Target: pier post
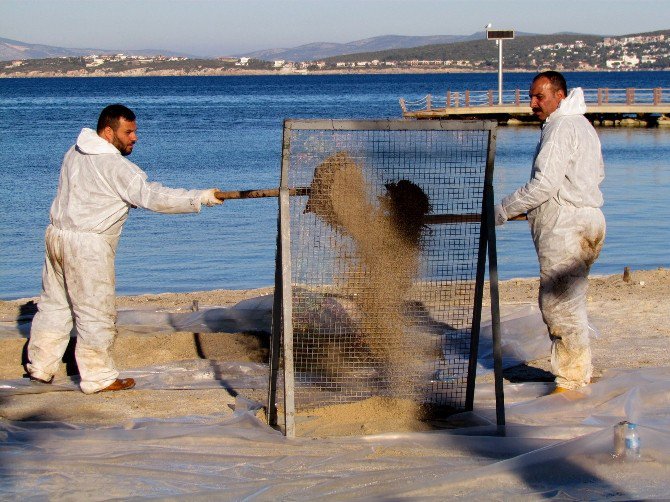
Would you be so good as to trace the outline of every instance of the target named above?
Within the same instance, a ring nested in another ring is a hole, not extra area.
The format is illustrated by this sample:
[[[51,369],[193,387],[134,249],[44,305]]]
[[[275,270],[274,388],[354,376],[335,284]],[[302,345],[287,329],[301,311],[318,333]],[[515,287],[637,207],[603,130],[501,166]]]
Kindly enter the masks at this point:
[[[451,105],[451,92],[449,89],[446,94],[446,106],[448,109]]]
[[[634,104],[635,98],[635,89],[633,88],[627,88],[626,91],[626,105],[630,105]]]
[[[515,94],[515,102],[516,106],[520,106],[520,90],[521,89],[517,88]]]
[[[656,105],[660,105],[662,100],[662,88],[654,88],[653,91],[653,104]]]
[[[493,106],[493,90],[488,90],[488,106]]]
[[[426,97],[426,109],[427,111],[431,111],[432,109],[432,97],[429,93]]]
[[[465,105],[467,108],[470,104],[470,92],[471,91],[467,90],[465,92]]]
[[[599,106],[602,105],[602,88],[598,88],[597,91],[597,103]]]

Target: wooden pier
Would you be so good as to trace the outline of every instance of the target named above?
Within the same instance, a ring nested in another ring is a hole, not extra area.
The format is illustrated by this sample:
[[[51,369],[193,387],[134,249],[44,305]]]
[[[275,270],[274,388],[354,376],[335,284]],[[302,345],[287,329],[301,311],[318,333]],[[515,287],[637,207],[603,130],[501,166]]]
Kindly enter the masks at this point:
[[[446,96],[436,96],[428,95],[417,101],[411,102],[401,98],[400,103],[403,117],[409,119],[495,119],[501,124],[513,125],[538,124],[539,122],[531,111],[526,90],[515,89],[502,92],[502,100],[498,100],[498,90],[476,91],[447,91]],[[622,89],[599,88],[583,90],[587,107],[586,117],[596,125],[603,126],[622,126],[637,127],[670,126],[670,89],[657,88],[645,89],[628,88]]]

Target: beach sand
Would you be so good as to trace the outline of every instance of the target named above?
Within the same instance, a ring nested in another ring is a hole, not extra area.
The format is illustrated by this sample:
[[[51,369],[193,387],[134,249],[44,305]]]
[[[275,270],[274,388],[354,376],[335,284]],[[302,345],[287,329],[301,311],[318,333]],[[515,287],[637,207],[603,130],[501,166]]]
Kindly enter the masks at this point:
[[[666,366],[670,334],[667,315],[670,310],[670,271],[665,269],[633,272],[628,283],[619,275],[591,277],[588,296],[589,319],[600,335],[592,340],[594,378],[599,378],[605,370],[615,368],[629,369]],[[136,390],[88,395],[75,391],[3,396],[0,417],[10,420],[60,421],[91,426],[121,424],[130,419],[149,417],[158,418],[232,413],[237,392],[224,389],[182,390],[143,390],[139,384]],[[226,361],[267,363],[269,337],[256,334],[230,333],[210,333],[196,334],[187,332],[134,334],[121,329],[113,350],[114,358],[123,378],[125,370],[178,361],[203,359]],[[368,400],[357,405],[343,405],[310,412],[309,427],[302,427],[301,435],[342,436],[392,431],[426,430],[426,424],[416,418],[411,406],[397,400]],[[271,293],[271,288],[239,291],[222,290],[186,293],[172,293],[118,297],[118,308],[189,310],[196,300],[199,306],[231,306],[242,300]],[[21,379],[25,373],[20,360],[27,340],[21,336],[0,339],[0,380]],[[500,282],[500,302],[503,313],[506,307],[537,302],[538,279],[516,279]],[[505,382],[546,381],[551,380],[549,354],[542,358],[504,371]],[[36,298],[0,302],[0,318],[5,321],[17,320],[21,315],[29,316]],[[266,404],[264,389],[245,389],[239,392],[245,397]],[[65,363],[56,379],[66,377]],[[481,380],[491,382],[491,375],[485,375]]]

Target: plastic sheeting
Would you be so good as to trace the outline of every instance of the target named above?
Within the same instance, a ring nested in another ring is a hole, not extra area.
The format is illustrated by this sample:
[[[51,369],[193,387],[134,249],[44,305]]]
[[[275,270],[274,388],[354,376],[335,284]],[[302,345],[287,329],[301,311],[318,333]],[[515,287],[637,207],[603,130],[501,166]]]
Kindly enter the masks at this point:
[[[610,371],[599,381],[581,391],[547,396],[553,384],[541,383],[505,384],[507,426],[503,429],[495,427],[495,398],[492,384],[477,384],[474,411],[453,416],[446,425],[454,428],[418,433],[390,433],[381,435],[322,439],[300,438],[289,440],[254,416],[261,404],[243,399],[244,389],[263,389],[267,384],[267,365],[200,360],[152,366],[123,373],[136,378],[138,390],[220,388],[240,389],[233,414],[133,420],[111,427],[87,427],[55,422],[0,422],[0,499],[83,499],[94,500],[156,498],[215,499],[219,500],[408,499],[458,498],[493,499],[619,500],[665,498],[670,492],[670,367]],[[502,316],[505,365],[531,360],[548,354],[545,328],[534,309],[520,306]],[[636,463],[613,458],[613,426],[623,419],[638,423],[643,455]],[[77,391],[76,381],[67,379],[48,386],[31,386],[26,380],[0,382],[0,396],[39,391]],[[483,371],[492,365],[486,350],[490,329],[483,325],[480,367]]]
[[[546,357],[550,354],[551,342],[538,304],[518,304],[501,306],[500,328],[501,336],[502,366],[508,368],[531,361]],[[483,320],[481,324],[477,374],[480,375],[493,370],[493,356],[492,329],[490,320]],[[590,336],[596,338],[600,336],[597,330],[589,324]],[[488,314],[485,308],[483,314]]]
[[[123,326],[126,331],[137,333],[174,332],[181,331],[205,333],[218,332],[234,333],[243,332],[271,332],[273,295],[266,295],[244,300],[230,307],[210,307],[190,312],[171,312],[132,310],[119,310],[117,324]]]
[[[118,324],[127,331],[139,334],[178,331],[209,332],[270,331],[272,296],[268,295],[243,301],[230,308],[212,308],[189,312],[167,312],[143,310],[120,311]],[[207,360],[189,360],[124,371],[124,377],[133,377],[137,382],[137,389],[193,389],[213,388],[262,389],[268,387],[267,365],[255,363],[244,363]],[[550,345],[538,306],[524,304],[513,307],[501,319],[503,366],[509,367],[546,356],[549,352]],[[64,391],[78,391],[78,377],[60,377],[51,386],[33,385],[26,379],[11,380],[0,382],[0,395]],[[492,371],[493,361],[490,322],[484,321],[481,328],[480,353],[477,371],[481,374]]]
[[[230,307],[206,307],[200,310],[189,311],[118,309],[117,326],[126,332],[138,334],[173,332],[182,331],[203,333],[218,332],[236,333],[243,332],[270,332],[271,325],[273,298],[270,294],[241,301]],[[0,337],[29,336],[32,316],[22,316],[13,321],[6,320],[0,321]]]
[[[180,390],[216,388],[239,389],[267,389],[268,379],[268,368],[266,364],[246,362],[228,362],[205,359],[180,361],[141,368],[131,369],[122,371],[124,378],[131,377],[135,379],[137,383],[135,388],[139,390]],[[31,383],[28,378],[0,381],[0,396],[67,391],[79,391],[79,379],[75,376],[57,378],[51,385],[47,385]]]
[[[255,417],[256,404],[238,398],[234,414],[228,416],[184,417],[167,420],[136,420],[115,427],[87,428],[60,423],[0,423],[0,492],[5,499],[84,499],[95,500],[153,498],[174,498],[232,500],[269,500],[422,499],[467,497],[473,499],[539,499],[620,500],[661,498],[670,493],[670,368],[654,368],[642,370],[611,372],[578,396],[564,394],[536,397],[548,389],[542,384],[507,384],[510,401],[505,435],[487,422],[494,412],[491,387],[483,386],[476,397],[484,406],[467,415],[453,418],[483,425],[431,432],[321,439],[287,439]],[[613,425],[624,418],[638,420],[643,457],[635,463],[613,459]]]
[[[532,361],[549,355],[551,346],[546,326],[543,321],[539,307],[535,304],[522,304],[518,305],[502,307],[500,321],[501,347],[503,368],[508,368],[528,361]],[[482,374],[488,371],[493,371],[493,349],[491,320],[483,320],[481,324],[477,374]]]

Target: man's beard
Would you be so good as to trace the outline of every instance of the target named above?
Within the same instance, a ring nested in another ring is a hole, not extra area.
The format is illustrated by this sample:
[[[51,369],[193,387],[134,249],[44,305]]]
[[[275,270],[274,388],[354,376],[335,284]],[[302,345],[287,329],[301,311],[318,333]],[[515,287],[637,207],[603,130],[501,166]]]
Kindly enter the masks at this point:
[[[121,143],[119,139],[115,136],[114,135],[112,142],[113,146],[115,146],[123,156],[127,156],[131,154],[132,152],[132,146],[131,144],[129,149],[128,146],[130,145],[125,145]]]

